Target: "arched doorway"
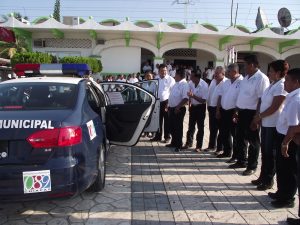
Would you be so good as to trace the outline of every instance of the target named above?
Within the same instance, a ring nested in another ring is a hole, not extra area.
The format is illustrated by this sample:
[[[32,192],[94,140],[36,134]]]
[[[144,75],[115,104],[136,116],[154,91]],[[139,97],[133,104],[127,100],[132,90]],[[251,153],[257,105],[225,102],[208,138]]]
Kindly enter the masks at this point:
[[[141,48],[141,66],[140,71],[143,72],[143,68],[146,63],[151,66],[152,70],[154,69],[153,66],[153,60],[155,56],[153,52],[145,48]]]
[[[241,74],[245,74],[244,61],[244,57],[248,55],[253,54],[257,55],[258,61],[260,66],[260,70],[264,73],[267,74],[268,70],[268,66],[272,61],[277,60],[275,58],[267,54],[266,54],[259,52],[241,51],[243,52],[238,52],[237,59],[237,63],[238,63],[240,68],[240,72]]]
[[[186,67],[191,66],[192,66],[195,70],[197,66],[202,70],[200,71],[204,71],[205,68],[211,65],[213,65],[216,60],[216,59],[215,55],[209,52],[199,49],[179,48],[175,49],[172,49],[165,52],[163,56],[164,60],[169,62],[179,66],[181,65]]]

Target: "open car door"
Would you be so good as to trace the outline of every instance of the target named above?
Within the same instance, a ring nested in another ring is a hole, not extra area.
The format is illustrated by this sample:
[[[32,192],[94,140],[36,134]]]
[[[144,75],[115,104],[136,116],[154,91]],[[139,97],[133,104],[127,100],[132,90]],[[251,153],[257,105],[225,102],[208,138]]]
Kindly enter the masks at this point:
[[[153,133],[158,132],[159,128],[159,122],[160,106],[160,102],[158,96],[158,87],[159,83],[157,79],[152,79],[154,80],[147,80],[140,82],[136,83],[143,88],[148,91],[155,96],[155,103],[154,110],[151,116],[150,121],[146,126],[144,130],[144,132],[151,132]]]
[[[137,85],[127,83],[119,82],[104,82],[99,84],[104,91],[107,96],[108,101],[108,105],[106,107],[106,130],[107,138],[111,144],[129,146],[133,146],[138,142],[139,138],[145,127],[148,123],[154,109],[156,98],[152,94],[141,87]]]

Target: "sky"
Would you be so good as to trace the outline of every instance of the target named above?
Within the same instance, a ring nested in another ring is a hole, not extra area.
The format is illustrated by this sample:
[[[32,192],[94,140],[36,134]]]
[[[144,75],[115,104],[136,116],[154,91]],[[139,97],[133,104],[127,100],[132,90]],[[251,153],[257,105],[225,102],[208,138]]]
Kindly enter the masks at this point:
[[[105,19],[116,19],[119,21],[125,21],[127,16],[131,21],[142,20],[147,20],[155,25],[162,19],[167,22],[177,22],[186,23],[190,26],[198,21],[201,23],[211,23],[218,27],[219,30],[223,30],[230,26],[231,20],[231,0],[142,0],[60,0],[61,8],[61,16],[78,16],[87,19],[92,16],[95,21],[99,22]],[[280,26],[277,19],[278,10],[283,7],[288,8],[292,16],[292,23],[287,29],[292,29],[300,27],[300,0],[233,0],[233,24],[238,3],[238,8],[236,20],[236,24],[245,26],[252,31],[256,30],[255,20],[259,6],[263,10],[267,17],[270,25],[276,27]],[[19,12],[24,16],[28,16],[30,21],[42,16],[48,16],[53,14],[54,8],[55,0],[0,0],[0,15],[6,15],[12,12]],[[191,4],[180,4],[189,1]]]

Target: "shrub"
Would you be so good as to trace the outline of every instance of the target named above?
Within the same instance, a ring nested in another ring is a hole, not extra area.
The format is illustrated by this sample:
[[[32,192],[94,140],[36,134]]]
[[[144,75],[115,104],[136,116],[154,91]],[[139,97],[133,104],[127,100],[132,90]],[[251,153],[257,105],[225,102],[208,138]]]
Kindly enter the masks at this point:
[[[60,58],[59,62],[62,63],[84,63],[88,64],[93,72],[94,73],[101,72],[102,70],[102,65],[101,61],[95,58],[88,57],[72,56],[65,56],[67,57]]]
[[[52,63],[53,61],[53,56],[50,55],[50,54],[38,52],[27,52],[23,53],[16,53],[11,59],[11,64],[13,68],[15,64],[22,63]]]

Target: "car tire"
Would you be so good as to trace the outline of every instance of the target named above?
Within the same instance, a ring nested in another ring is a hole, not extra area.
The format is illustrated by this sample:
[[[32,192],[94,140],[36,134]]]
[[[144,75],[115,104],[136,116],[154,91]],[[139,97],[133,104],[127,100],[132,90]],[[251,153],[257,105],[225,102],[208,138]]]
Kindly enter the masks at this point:
[[[106,153],[103,143],[100,147],[99,145],[99,154],[97,162],[97,168],[98,172],[97,177],[95,181],[90,187],[90,191],[97,192],[101,191],[104,187],[105,186],[106,170]]]

